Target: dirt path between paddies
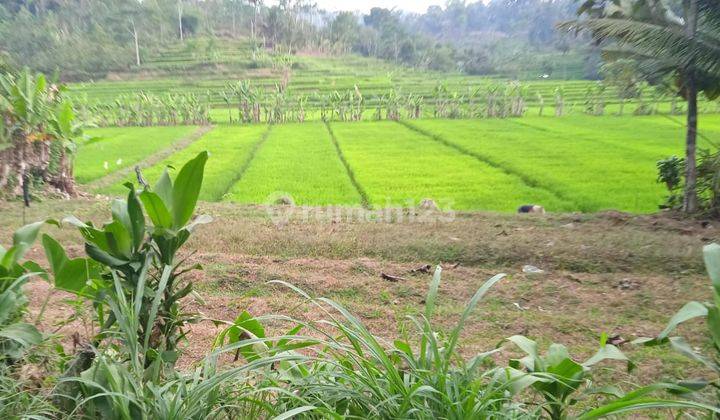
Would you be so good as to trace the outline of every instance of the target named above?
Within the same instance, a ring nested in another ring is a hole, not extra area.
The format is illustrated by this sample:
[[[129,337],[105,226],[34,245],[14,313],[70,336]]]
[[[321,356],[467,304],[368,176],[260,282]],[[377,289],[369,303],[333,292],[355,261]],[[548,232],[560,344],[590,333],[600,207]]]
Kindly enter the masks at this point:
[[[97,191],[111,186],[121,181],[134,171],[137,165],[142,169],[148,168],[157,164],[168,158],[173,154],[186,148],[209,132],[215,128],[211,125],[199,126],[194,132],[173,143],[171,146],[161,150],[134,165],[123,168],[91,182],[83,186],[83,189],[87,191]]]

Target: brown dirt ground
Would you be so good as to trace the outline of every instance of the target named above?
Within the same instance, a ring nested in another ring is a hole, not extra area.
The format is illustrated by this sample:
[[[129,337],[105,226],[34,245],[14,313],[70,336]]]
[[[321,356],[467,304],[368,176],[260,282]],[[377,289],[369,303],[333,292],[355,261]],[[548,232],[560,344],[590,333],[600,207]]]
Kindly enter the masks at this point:
[[[709,282],[702,271],[701,245],[718,239],[720,223],[676,220],[666,215],[632,216],[614,212],[596,215],[553,215],[533,217],[483,213],[460,214],[452,223],[354,222],[337,219],[324,209],[316,209],[317,216],[308,221],[292,219],[280,229],[271,223],[263,207],[203,203],[202,211],[214,216],[216,221],[200,230],[188,246],[191,263],[201,263],[205,269],[188,274],[202,300],[187,298],[186,307],[213,319],[231,320],[245,309],[254,315],[281,314],[304,320],[317,320],[327,316],[288,288],[267,282],[279,279],[293,284],[312,295],[333,298],[358,315],[375,334],[391,340],[409,328],[407,316],[421,313],[431,274],[409,272],[421,266],[441,264],[444,268],[435,323],[442,329],[451,329],[479,285],[498,272],[509,276],[493,288],[470,318],[461,338],[461,353],[466,356],[491,349],[511,334],[525,334],[545,345],[553,341],[566,344],[579,360],[592,355],[602,332],[629,340],[658,333],[673,313],[689,300],[707,300],[710,296]],[[51,291],[49,284],[37,279],[26,286],[31,299],[30,318],[34,320],[48,294],[51,298],[40,324],[41,330],[61,334],[67,351],[72,351],[72,332],[88,338],[92,333],[86,315],[60,325],[79,310],[69,295]],[[630,376],[615,372],[614,380],[640,382],[704,374],[703,369],[675,354],[626,344],[621,347],[638,363],[638,370]],[[41,203],[28,211],[27,220],[36,220],[48,215],[59,218],[70,213],[99,222],[106,218],[107,202],[92,200]],[[192,366],[209,349],[219,330],[211,321],[192,325],[182,366]],[[21,224],[19,203],[0,203],[0,243],[7,243],[13,230]],[[78,256],[81,252],[79,236],[69,228],[58,231],[53,227],[46,229]],[[708,347],[700,322],[682,328],[682,332],[695,346]],[[521,272],[526,263],[545,269],[545,274],[531,275]],[[270,332],[279,334],[288,328],[277,322],[269,322]],[[398,283],[381,279],[381,272],[403,277]],[[29,256],[42,260],[40,249],[36,246]],[[511,350],[499,358],[506,360]]]

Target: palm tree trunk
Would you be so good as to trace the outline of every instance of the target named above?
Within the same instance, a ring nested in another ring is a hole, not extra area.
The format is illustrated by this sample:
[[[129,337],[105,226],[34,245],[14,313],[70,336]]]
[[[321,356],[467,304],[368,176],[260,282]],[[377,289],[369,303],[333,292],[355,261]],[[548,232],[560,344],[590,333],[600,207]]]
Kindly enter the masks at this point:
[[[684,212],[689,213],[693,213],[698,210],[697,183],[696,152],[697,128],[697,97],[698,93],[694,68],[694,64],[692,61],[687,67],[685,84],[688,103],[687,130],[686,138],[685,179],[685,187],[683,205]],[[697,32],[698,4],[697,0],[684,0],[685,16],[685,35],[693,42]]]
[[[697,89],[694,78],[694,75],[690,75],[687,79],[688,112],[687,121],[685,171],[685,186],[683,206],[683,210],[687,213],[695,213],[698,209],[698,201],[696,184],[697,180],[696,155],[697,123]]]

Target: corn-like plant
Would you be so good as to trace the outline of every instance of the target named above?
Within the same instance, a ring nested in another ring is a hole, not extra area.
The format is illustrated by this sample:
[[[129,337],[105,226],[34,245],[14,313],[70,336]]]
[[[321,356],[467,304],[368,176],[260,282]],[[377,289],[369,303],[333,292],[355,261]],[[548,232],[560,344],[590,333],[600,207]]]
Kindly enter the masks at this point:
[[[711,403],[716,407],[720,408],[720,264],[720,245],[715,243],[705,246],[703,251],[705,264],[711,282],[713,293],[713,301],[705,303],[693,301],[686,304],[671,318],[663,331],[653,338],[640,338],[634,342],[648,346],[669,345],[675,350],[691,359],[699,362],[706,366],[714,378],[710,380],[698,380],[680,381],[680,385],[697,390],[710,386],[715,390],[715,400]],[[671,336],[677,327],[686,322],[698,318],[705,318],[708,335],[712,343],[712,354],[703,354],[696,350],[680,336]]]
[[[627,363],[629,370],[634,366],[631,361],[616,347],[605,342],[606,337],[602,340],[600,348],[596,354],[584,362],[580,363],[573,360],[565,346],[555,343],[550,346],[545,354],[540,354],[537,343],[523,336],[513,336],[507,339],[527,354],[521,359],[510,360],[510,369],[505,372],[507,378],[514,379],[513,389],[516,393],[526,387],[530,386],[546,400],[543,409],[550,418],[557,420],[566,418],[569,410],[583,395],[578,395],[581,389],[589,384],[589,375],[592,367],[605,360],[619,360]],[[617,395],[622,392],[614,387],[613,390],[603,389],[599,393]]]
[[[99,228],[69,216],[64,222],[76,226],[85,240],[85,250],[89,258],[70,259],[60,244],[48,235],[43,235],[43,243],[57,287],[93,301],[100,330],[91,345],[97,348],[107,341],[112,347],[119,330],[125,334],[124,342],[133,357],[137,357],[143,367],[143,377],[158,381],[167,367],[173,367],[178,357],[178,343],[185,336],[184,326],[194,319],[194,315],[184,313],[179,306],[179,301],[192,292],[192,284],[182,281],[182,275],[194,267],[184,268],[176,255],[196,227],[211,220],[206,216],[192,218],[202,182],[207,153],[202,153],[182,167],[173,183],[166,170],[154,187],[145,186],[139,192],[129,183],[127,200],[115,200],[111,206],[112,220]],[[92,362],[93,356],[80,353],[72,375],[86,370]],[[132,306],[134,317],[118,318],[127,302]],[[136,338],[133,342],[126,339],[131,325]],[[151,225],[146,224],[146,217],[151,221]]]

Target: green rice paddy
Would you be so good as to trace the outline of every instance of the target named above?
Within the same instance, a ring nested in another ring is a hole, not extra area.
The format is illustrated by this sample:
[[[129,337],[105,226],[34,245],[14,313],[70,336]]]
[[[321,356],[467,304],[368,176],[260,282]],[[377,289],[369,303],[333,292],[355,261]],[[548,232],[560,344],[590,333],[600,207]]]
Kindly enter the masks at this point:
[[[684,130],[681,120],[662,116],[614,117],[573,116],[478,120],[422,120],[403,122],[368,122],[287,124],[269,127],[264,125],[233,126],[219,125],[184,149],[142,172],[152,183],[167,165],[177,167],[204,149],[210,151],[201,200],[266,204],[281,196],[290,196],[296,205],[321,206],[337,205],[378,208],[416,206],[424,199],[433,199],[441,208],[459,210],[482,210],[512,212],[521,204],[541,204],[549,211],[574,211],[593,212],[610,209],[641,213],[656,212],[665,194],[664,187],[656,182],[656,161],[671,155],[683,155]],[[194,127],[132,128],[96,129],[92,134],[102,134],[104,139],[80,147],[76,162],[77,178],[84,184],[172,145],[175,140],[191,133]],[[720,143],[720,115],[702,115],[700,121],[700,148]],[[123,193],[122,181],[99,192],[113,195]],[[105,161],[112,163],[106,171],[102,165]],[[123,165],[114,165],[120,157]]]
[[[361,201],[360,195],[353,185],[339,157],[328,132],[324,125],[319,123],[281,125],[273,128],[266,142],[258,152],[249,168],[237,183],[230,190],[226,200],[244,203],[272,203],[273,199],[282,196],[292,197],[296,205],[360,205]]]
[[[94,138],[81,146],[75,162],[75,176],[77,181],[82,184],[93,181],[120,169],[133,165],[160,150],[168,147],[177,141],[191,134],[198,127],[186,126],[176,126],[172,127],[147,127],[101,128],[88,130],[88,134]]]

